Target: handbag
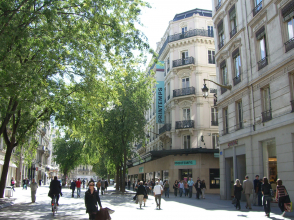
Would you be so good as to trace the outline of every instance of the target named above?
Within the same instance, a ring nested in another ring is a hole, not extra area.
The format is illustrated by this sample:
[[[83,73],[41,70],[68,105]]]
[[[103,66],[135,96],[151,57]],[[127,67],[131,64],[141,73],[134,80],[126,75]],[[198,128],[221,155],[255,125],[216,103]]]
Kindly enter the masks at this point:
[[[115,211],[113,210],[112,210],[106,207],[107,208],[103,208],[99,210],[96,214],[96,216],[95,220],[109,220],[111,219],[110,214],[111,214]]]
[[[284,203],[284,208],[285,212],[292,212],[293,210],[292,202],[288,203]]]
[[[232,200],[232,204],[236,204],[236,199],[235,196]]]

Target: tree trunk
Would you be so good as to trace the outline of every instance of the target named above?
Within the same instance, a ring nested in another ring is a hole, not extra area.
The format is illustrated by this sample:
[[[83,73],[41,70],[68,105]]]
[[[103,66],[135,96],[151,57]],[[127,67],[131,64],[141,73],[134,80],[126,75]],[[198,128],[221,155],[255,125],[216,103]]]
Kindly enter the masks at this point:
[[[120,171],[120,167],[118,164],[116,167],[116,190],[118,191],[119,190],[119,186],[120,180],[119,181]]]
[[[125,181],[126,175],[126,168],[127,154],[127,150],[125,145],[124,148],[124,153],[123,151],[124,155],[123,168],[123,181],[122,188],[122,192],[125,192],[125,185],[126,179]]]
[[[123,165],[121,162],[120,171],[120,191],[123,192],[125,191],[122,191],[123,181],[124,183],[123,173],[122,169]]]
[[[7,148],[5,156],[3,168],[1,177],[0,186],[0,198],[4,198],[4,193],[6,185],[7,176],[9,167],[9,164],[13,148],[13,146],[7,146]],[[9,145],[13,145],[12,143]]]

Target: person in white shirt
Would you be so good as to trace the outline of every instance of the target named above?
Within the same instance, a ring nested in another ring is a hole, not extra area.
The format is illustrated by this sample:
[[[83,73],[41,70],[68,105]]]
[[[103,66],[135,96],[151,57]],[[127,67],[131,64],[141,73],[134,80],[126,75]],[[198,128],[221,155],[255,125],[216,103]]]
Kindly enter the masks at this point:
[[[163,188],[163,183],[159,177],[158,182],[158,184],[162,186]]]
[[[158,209],[160,209],[161,203],[161,196],[163,192],[163,189],[161,185],[159,185],[159,182],[156,182],[156,186],[154,188],[154,193],[155,199]]]

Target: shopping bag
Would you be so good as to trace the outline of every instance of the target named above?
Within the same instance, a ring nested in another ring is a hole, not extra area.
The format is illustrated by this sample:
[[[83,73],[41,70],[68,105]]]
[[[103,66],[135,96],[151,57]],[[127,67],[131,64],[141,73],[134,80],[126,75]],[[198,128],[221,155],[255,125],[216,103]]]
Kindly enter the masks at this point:
[[[107,208],[103,208],[99,210],[96,214],[96,218],[94,219],[99,220],[110,220],[111,218],[109,214],[113,213],[115,211],[113,210],[112,210],[106,207]]]
[[[292,202],[288,203],[284,203],[284,208],[285,212],[292,212],[293,211]]]
[[[236,204],[236,198],[233,198],[232,200],[232,204]]]

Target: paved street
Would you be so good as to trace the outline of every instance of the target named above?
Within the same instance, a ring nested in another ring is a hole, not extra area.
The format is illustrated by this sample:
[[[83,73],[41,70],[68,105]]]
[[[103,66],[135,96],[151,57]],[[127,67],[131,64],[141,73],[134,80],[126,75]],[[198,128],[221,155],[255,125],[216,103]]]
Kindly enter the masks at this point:
[[[175,197],[172,195],[168,198],[162,198],[162,210],[156,210],[154,198],[153,196],[149,196],[146,206],[140,210],[138,205],[134,203],[132,199],[133,195],[129,194],[124,196],[112,193],[109,193],[100,197],[102,201],[102,206],[115,210],[115,213],[111,215],[113,220],[119,220],[123,219],[134,220],[167,219],[169,220],[187,218],[191,212],[192,217],[198,216],[206,220],[209,219],[267,219],[264,215],[263,208],[254,206],[253,207],[252,211],[245,210],[245,205],[243,201],[241,204],[242,211],[236,211],[230,201],[226,201],[220,200],[218,195],[206,195],[206,199],[198,200],[195,199],[195,195],[193,195],[193,199],[182,197]],[[88,216],[85,212],[84,200],[83,199],[85,189],[82,189],[81,198],[71,198],[71,191],[68,189],[63,189],[63,197],[61,197],[57,215],[53,217],[51,212],[50,199],[47,195],[48,193],[48,186],[43,186],[38,189],[36,203],[30,203],[30,190],[23,190],[20,188],[16,188],[14,205],[0,209],[0,219],[88,219]],[[271,219],[294,219],[294,213],[287,213],[285,218],[281,217],[277,204],[273,204],[272,210]],[[109,189],[113,189],[111,186]]]

